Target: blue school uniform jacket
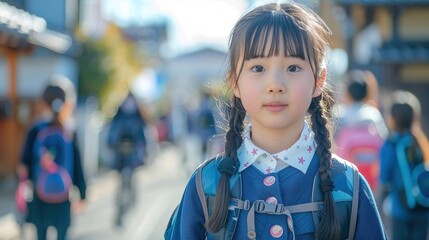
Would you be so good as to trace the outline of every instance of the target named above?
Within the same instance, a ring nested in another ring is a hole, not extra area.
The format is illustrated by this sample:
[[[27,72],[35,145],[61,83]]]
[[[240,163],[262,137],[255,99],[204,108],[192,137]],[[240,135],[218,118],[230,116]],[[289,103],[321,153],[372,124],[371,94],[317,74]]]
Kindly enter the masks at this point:
[[[269,174],[263,174],[252,165],[239,173],[242,183],[242,195],[241,199],[253,202],[257,200],[263,200],[269,202],[274,202],[288,206],[299,204],[312,202],[313,182],[319,167],[318,158],[316,154],[305,174],[295,168],[289,167],[283,169],[278,172]],[[280,215],[256,213],[254,217],[256,235],[256,239],[293,239],[293,233],[296,239],[314,239],[315,229],[312,212],[292,213],[293,227],[286,215]],[[203,212],[196,188],[195,179],[195,173],[191,178],[186,188],[177,212],[177,221],[174,225],[172,231],[172,239],[193,240],[206,238],[207,234],[204,227],[205,221]],[[373,195],[368,184],[362,175],[359,173],[359,204],[355,235],[354,239],[386,239],[385,233],[376,205]],[[248,229],[247,218],[249,211],[241,210],[237,216],[230,216],[236,211],[230,211],[228,218],[237,219],[237,223],[233,232],[233,239],[248,239],[247,235]],[[271,176],[270,184],[266,184],[266,177]],[[344,175],[344,182],[348,179]],[[345,161],[335,159],[332,161]],[[206,239],[211,239],[209,235]]]

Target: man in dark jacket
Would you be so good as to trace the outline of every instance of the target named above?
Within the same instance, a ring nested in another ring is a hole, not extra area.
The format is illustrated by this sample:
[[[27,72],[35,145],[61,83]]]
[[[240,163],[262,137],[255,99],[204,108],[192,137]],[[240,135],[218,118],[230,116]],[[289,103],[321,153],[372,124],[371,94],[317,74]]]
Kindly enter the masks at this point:
[[[116,223],[118,226],[122,225],[122,218],[134,197],[134,192],[132,184],[132,177],[135,168],[143,164],[146,153],[146,145],[145,128],[146,124],[140,112],[137,100],[130,92],[126,98],[120,106],[116,114],[110,123],[110,127],[108,139],[108,144],[115,154],[114,159],[114,167],[121,175],[122,184],[118,196],[118,212],[116,218]]]

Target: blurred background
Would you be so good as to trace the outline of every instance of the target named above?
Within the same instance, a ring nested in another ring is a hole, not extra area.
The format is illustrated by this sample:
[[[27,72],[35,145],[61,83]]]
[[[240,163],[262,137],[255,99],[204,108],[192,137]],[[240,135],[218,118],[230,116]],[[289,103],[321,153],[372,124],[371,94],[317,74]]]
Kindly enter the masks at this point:
[[[16,215],[14,193],[17,185],[16,170],[26,132],[38,117],[38,100],[49,76],[55,73],[63,74],[72,80],[78,92],[78,103],[75,115],[85,174],[89,185],[86,209],[73,217],[70,239],[161,239],[170,214],[179,201],[185,184],[193,170],[203,159],[214,155],[222,149],[222,128],[216,126],[216,137],[209,139],[206,145],[201,143],[197,131],[191,128],[189,122],[201,106],[206,96],[210,96],[209,105],[213,110],[213,118],[219,123],[222,119],[215,102],[220,96],[227,65],[227,47],[229,34],[235,22],[247,9],[267,1],[237,0],[122,0],[0,0],[0,239],[34,239],[32,226],[20,227],[15,220]],[[429,17],[429,0],[326,0],[297,1],[308,5],[317,12],[332,30],[332,49],[328,69],[335,86],[341,87],[343,76],[348,69],[370,70],[378,81],[380,94],[380,110],[392,90],[403,89],[413,92],[422,102],[422,124],[425,132],[429,134],[429,29],[426,22]],[[114,228],[112,219],[118,175],[110,169],[113,154],[106,146],[108,123],[130,90],[138,100],[139,106],[147,124],[145,130],[148,141],[148,157],[135,176],[138,199],[122,228]]]

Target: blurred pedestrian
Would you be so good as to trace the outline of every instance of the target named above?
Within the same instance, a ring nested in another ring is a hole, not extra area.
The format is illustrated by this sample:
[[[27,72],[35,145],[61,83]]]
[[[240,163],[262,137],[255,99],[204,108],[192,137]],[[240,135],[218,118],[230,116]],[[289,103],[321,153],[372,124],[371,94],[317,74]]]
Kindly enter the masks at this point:
[[[32,183],[34,190],[32,199],[28,204],[28,214],[26,218],[27,221],[34,224],[36,228],[38,240],[45,240],[47,235],[47,230],[49,226],[53,226],[56,230],[58,240],[62,240],[67,238],[67,232],[71,223],[71,203],[68,197],[68,191],[71,191],[71,184],[76,186],[79,190],[81,200],[74,203],[74,209],[81,209],[83,205],[83,201],[86,197],[86,183],[81,161],[80,152],[78,146],[74,121],[73,114],[76,102],[76,94],[72,81],[61,75],[54,75],[51,78],[41,97],[43,103],[47,111],[44,112],[45,116],[33,125],[28,131],[22,152],[21,160],[21,164],[18,169],[18,175],[23,176],[27,176]],[[52,198],[49,194],[57,192],[53,185],[58,185],[62,188],[63,195]],[[53,128],[57,136],[50,135]],[[66,184],[69,179],[70,185],[59,185],[62,184]],[[59,169],[66,169],[62,172],[56,171]],[[48,175],[51,173],[56,175]]]
[[[427,237],[428,228],[429,208],[420,206],[411,207],[405,194],[408,188],[409,192],[415,192],[414,187],[406,185],[407,171],[409,175],[412,169],[422,163],[429,160],[428,151],[428,143],[427,138],[421,129],[420,122],[420,102],[412,93],[405,91],[396,91],[391,95],[392,101],[388,118],[388,125],[390,129],[390,136],[385,142],[380,152],[381,165],[380,168],[380,180],[383,193],[383,199],[386,199],[385,206],[385,214],[392,219],[392,234],[394,240],[401,240],[405,239],[416,240],[428,239]],[[403,143],[408,140],[409,144],[404,149],[398,150],[399,143]],[[400,157],[401,152],[405,152],[406,160]]]
[[[378,101],[378,87],[375,79],[371,78],[372,74],[368,74],[367,72],[360,70],[354,69],[347,72],[346,77],[346,89],[342,100],[343,104],[339,105],[338,116],[336,116],[338,119],[337,136],[343,127],[354,126],[364,126],[370,128],[370,130],[384,139],[388,136],[388,130],[383,115],[377,106],[379,106]]]
[[[196,110],[190,113],[189,118],[189,125],[190,133],[196,136],[201,146],[201,152],[202,154],[201,159],[206,159],[208,156],[208,146],[210,146],[210,142],[213,138],[216,133],[216,129],[214,111],[214,105],[211,94],[208,90],[204,90],[206,91],[202,91],[202,97]]]
[[[146,123],[140,111],[138,102],[133,94],[129,93],[128,95],[119,107],[117,112],[111,121],[108,139],[108,145],[114,152],[114,164],[113,168],[118,171],[121,177],[121,182],[117,197],[117,207],[118,207],[115,219],[116,226],[121,226],[124,215],[133,202],[135,197],[134,185],[132,183],[135,169],[143,164],[145,159],[147,150],[146,147],[147,140],[145,134]]]
[[[343,104],[338,107],[338,114],[337,118],[338,124],[334,137],[335,145],[335,152],[341,157],[353,162],[357,166],[368,182],[374,191],[378,182],[379,164],[379,151],[383,141],[388,136],[388,130],[383,115],[375,105],[378,105],[376,100],[378,95],[375,91],[377,90],[376,80],[372,78],[368,78],[369,74],[361,70],[351,70],[347,73],[346,84],[346,90],[343,99]]]
[[[181,201],[171,219],[164,235],[166,239],[269,239],[367,239],[369,234],[371,239],[386,239],[372,193],[365,179],[354,165],[333,155],[330,148],[329,113],[332,102],[332,93],[327,82],[326,61],[330,31],[319,16],[301,4],[289,2],[261,5],[243,15],[238,21],[232,31],[229,44],[229,70],[227,74],[227,85],[231,91],[231,105],[228,111],[228,129],[226,133],[223,153],[201,165],[188,182]]]

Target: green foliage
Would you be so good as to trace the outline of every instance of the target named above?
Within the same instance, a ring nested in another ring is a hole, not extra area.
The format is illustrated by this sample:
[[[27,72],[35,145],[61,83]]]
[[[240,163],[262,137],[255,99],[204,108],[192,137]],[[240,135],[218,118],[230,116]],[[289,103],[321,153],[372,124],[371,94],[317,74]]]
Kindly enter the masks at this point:
[[[130,84],[143,67],[143,56],[138,55],[134,43],[126,40],[122,35],[121,29],[110,23],[103,37],[97,40],[86,40],[83,45],[83,52],[78,60],[80,69],[79,80],[79,96],[84,98],[90,96],[94,96],[98,99],[102,111],[110,115],[115,108],[119,101],[127,95]]]
[[[105,67],[103,67],[103,59],[107,58],[108,52],[96,43],[97,42],[88,41],[83,44],[83,51],[81,55],[78,60],[80,72],[79,73],[79,88],[78,92],[79,96],[85,98],[85,97],[94,96],[100,99],[104,87],[107,83],[109,78],[109,70]]]

